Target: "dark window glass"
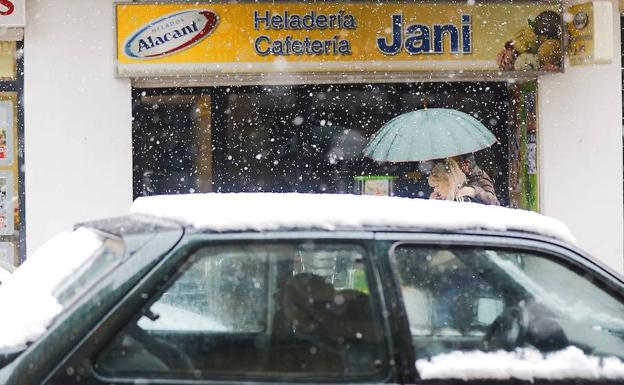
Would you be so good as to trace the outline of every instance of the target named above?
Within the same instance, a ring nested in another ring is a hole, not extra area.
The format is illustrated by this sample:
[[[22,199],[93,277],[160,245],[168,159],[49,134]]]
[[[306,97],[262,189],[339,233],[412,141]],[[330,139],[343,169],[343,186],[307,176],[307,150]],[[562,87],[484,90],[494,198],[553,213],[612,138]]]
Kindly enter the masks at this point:
[[[386,361],[379,311],[374,311],[364,261],[364,249],[354,245],[331,245],[306,242],[302,244],[232,246],[203,248],[196,252],[172,283],[145,312],[118,334],[96,361],[96,367],[103,375],[154,378],[288,378],[318,380],[322,379],[353,380],[379,376]]]
[[[508,173],[511,166],[519,176],[519,151],[526,139],[509,120],[510,105],[519,109],[524,102],[512,100],[506,83],[485,83],[336,84],[291,85],[158,89],[135,89],[133,95],[133,148],[134,196],[202,192],[272,192],[353,193],[357,191],[356,176],[395,176],[393,193],[398,196],[427,198],[432,191],[427,181],[427,166],[411,162],[390,163],[373,161],[363,156],[363,149],[377,131],[393,118],[403,113],[428,108],[450,108],[468,113],[484,124],[501,143],[477,153],[476,164],[492,178],[496,196],[503,205],[511,204],[510,194],[520,195],[528,182],[523,180],[508,186]]]

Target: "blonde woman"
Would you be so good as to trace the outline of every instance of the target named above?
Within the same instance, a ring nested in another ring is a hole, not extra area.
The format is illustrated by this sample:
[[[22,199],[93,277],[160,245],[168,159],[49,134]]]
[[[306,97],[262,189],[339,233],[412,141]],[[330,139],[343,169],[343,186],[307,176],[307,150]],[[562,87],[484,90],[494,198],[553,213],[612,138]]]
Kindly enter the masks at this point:
[[[429,185],[434,189],[429,199],[447,200],[465,202],[473,202],[482,203],[475,196],[475,191],[472,187],[466,186],[467,180],[465,175],[456,161],[452,159],[446,159],[443,161],[437,162],[431,170],[428,180]]]

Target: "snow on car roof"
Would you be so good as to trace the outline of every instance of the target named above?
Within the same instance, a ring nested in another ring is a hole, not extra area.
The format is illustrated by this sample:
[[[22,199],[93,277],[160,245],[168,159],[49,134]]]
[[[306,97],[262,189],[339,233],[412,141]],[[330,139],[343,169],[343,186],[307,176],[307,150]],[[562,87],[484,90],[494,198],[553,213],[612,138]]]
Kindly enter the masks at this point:
[[[263,231],[291,229],[317,229],[330,230],[366,228],[417,229],[448,231],[482,230],[501,231],[511,230],[539,234],[574,243],[574,238],[569,229],[561,221],[529,211],[470,203],[391,197],[364,196],[343,194],[258,193],[209,193],[205,194],[171,195],[138,198],[132,205],[131,213],[175,220],[189,225],[197,229],[221,232],[228,231]]]

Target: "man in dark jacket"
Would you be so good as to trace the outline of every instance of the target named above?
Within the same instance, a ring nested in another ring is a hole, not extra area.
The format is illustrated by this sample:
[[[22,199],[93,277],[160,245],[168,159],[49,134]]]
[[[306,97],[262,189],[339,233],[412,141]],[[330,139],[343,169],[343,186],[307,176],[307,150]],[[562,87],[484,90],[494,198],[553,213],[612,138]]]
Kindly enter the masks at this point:
[[[493,182],[489,175],[484,171],[480,169],[476,163],[475,158],[473,154],[470,154],[459,157],[458,162],[461,169],[467,178],[466,186],[459,190],[460,195],[465,195],[469,196],[479,203],[490,205],[500,205],[495,193],[495,190]]]

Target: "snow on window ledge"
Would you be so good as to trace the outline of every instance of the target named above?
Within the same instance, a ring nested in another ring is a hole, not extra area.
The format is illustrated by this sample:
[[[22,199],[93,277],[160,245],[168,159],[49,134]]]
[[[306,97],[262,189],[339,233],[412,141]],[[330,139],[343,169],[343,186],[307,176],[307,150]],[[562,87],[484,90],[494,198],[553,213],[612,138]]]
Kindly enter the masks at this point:
[[[460,351],[437,355],[429,359],[420,359],[416,361],[416,367],[422,379],[459,379],[463,380],[486,379],[504,380],[515,379],[530,381],[537,379],[548,379],[552,380],[573,378],[588,379],[619,379],[624,378],[624,365],[621,360],[615,357],[602,358],[595,356],[587,355],[577,347],[571,346],[563,350],[546,354],[541,353],[534,349],[525,348],[516,350],[512,352],[504,351],[489,352],[477,351],[464,352]]]

